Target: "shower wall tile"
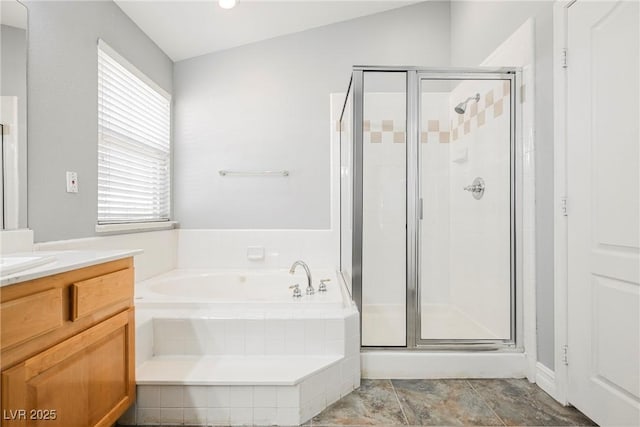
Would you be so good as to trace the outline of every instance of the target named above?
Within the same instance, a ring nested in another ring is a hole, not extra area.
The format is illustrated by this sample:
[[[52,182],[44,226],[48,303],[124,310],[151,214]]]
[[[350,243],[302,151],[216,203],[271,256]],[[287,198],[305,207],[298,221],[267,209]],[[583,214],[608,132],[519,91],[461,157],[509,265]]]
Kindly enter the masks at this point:
[[[363,139],[364,144],[373,143],[390,144],[388,143],[401,144],[406,143],[406,136],[404,122],[389,120],[376,121],[370,120],[365,120]],[[424,120],[420,128],[428,130],[420,132],[419,143],[426,143],[430,141],[447,143],[451,138],[446,138],[440,134],[443,132],[447,132],[449,128],[448,120]],[[383,131],[373,130],[379,128]],[[390,126],[393,122],[393,127]]]
[[[509,229],[501,228],[500,224],[509,222],[509,119],[506,113],[494,118],[494,103],[503,99],[503,81],[463,81],[451,93],[449,109],[453,117],[453,127],[451,137],[448,192],[450,199],[449,253],[451,269],[449,276],[449,302],[481,325],[477,338],[509,337],[510,302],[508,298],[510,283],[508,265],[503,267],[499,260],[509,258]],[[487,190],[482,200],[476,200],[461,189],[470,184],[475,176],[484,177]],[[470,100],[464,114],[453,113],[453,106],[477,93],[481,94],[479,101]],[[476,300],[488,297],[492,302],[492,308],[477,307]],[[484,247],[483,251],[477,252],[477,247]]]
[[[494,118],[497,117],[501,116],[503,113],[503,99],[499,99],[499,100],[495,102],[494,107]]]
[[[478,127],[480,127],[484,125],[485,123],[485,111],[483,110],[478,113],[477,119]],[[457,136],[457,131],[456,133],[456,138]]]
[[[491,89],[483,92],[478,102],[470,101],[467,110],[464,114],[458,114],[457,124],[454,122],[451,123],[452,141],[456,141],[460,140],[462,136],[472,133],[475,128],[481,127],[487,124],[487,120],[500,117],[505,111],[505,105],[510,106],[510,81],[500,81]],[[523,93],[527,90],[523,84],[520,88],[520,92]],[[461,99],[464,97],[457,97]]]
[[[504,82],[503,80],[503,96],[508,96],[510,92],[510,82],[505,80]]]
[[[494,102],[493,91],[489,91],[491,92],[486,93],[485,97],[485,101],[486,107],[492,106]]]
[[[394,132],[393,135],[393,142],[396,143],[405,143],[405,132]]]

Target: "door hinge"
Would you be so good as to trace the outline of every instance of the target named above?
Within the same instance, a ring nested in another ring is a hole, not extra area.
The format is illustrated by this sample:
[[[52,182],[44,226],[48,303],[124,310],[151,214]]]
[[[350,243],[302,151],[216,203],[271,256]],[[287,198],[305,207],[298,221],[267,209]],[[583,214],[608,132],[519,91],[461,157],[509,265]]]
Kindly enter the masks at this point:
[[[561,197],[560,203],[560,207],[562,215],[564,216],[568,216],[568,212],[567,197],[565,196],[563,197]]]
[[[567,48],[563,48],[561,52],[561,62],[562,68],[567,68],[568,66],[568,50]]]
[[[423,220],[423,200],[421,197],[419,200],[419,219],[422,220]]]
[[[568,344],[567,346],[566,344],[562,346],[562,362],[564,365],[568,365],[569,364],[568,359]]]

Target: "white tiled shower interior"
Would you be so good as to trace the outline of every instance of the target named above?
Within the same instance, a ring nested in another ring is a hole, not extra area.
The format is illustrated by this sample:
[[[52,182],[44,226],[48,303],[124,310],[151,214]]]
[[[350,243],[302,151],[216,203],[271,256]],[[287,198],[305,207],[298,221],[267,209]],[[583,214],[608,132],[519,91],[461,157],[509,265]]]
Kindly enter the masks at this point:
[[[389,378],[462,377],[470,375],[489,378],[498,377],[516,377],[525,375],[533,382],[536,378],[536,352],[535,235],[535,145],[534,122],[535,101],[534,74],[534,21],[530,18],[487,58],[479,66],[490,67],[522,67],[522,87],[517,88],[516,96],[521,113],[516,115],[516,160],[517,166],[515,180],[518,196],[516,200],[516,228],[520,233],[516,243],[516,273],[518,294],[516,292],[516,328],[525,353],[462,353],[369,351],[361,354],[363,378]],[[464,366],[465,372],[459,370]]]
[[[424,200],[424,218],[421,224],[421,276],[420,287],[422,339],[473,339],[510,338],[510,181],[509,82],[489,81],[451,82],[452,91],[423,92],[421,100],[421,194]],[[365,98],[364,149],[365,185],[363,199],[363,345],[404,345],[405,335],[405,185],[405,109],[406,97],[404,93],[366,93]],[[463,190],[477,176],[484,177],[487,190],[482,200],[476,200]],[[454,105],[477,93],[481,94],[480,102],[469,103],[465,116],[454,113]]]
[[[450,302],[448,308],[457,320],[447,324],[452,327],[461,326],[462,330],[443,330],[443,320],[434,325],[436,319],[423,319],[423,338],[481,338],[508,339],[510,335],[511,296],[510,219],[510,152],[510,83],[504,80],[467,80],[461,82],[452,90],[448,110],[452,112],[449,172],[449,282]],[[482,199],[476,200],[462,188],[472,183],[475,177],[483,177],[486,189]],[[478,103],[470,102],[464,115],[453,113],[455,105],[477,93],[481,94]],[[428,301],[423,301],[423,313],[433,312]],[[435,281],[430,284],[423,280],[422,285],[439,286],[439,282]]]

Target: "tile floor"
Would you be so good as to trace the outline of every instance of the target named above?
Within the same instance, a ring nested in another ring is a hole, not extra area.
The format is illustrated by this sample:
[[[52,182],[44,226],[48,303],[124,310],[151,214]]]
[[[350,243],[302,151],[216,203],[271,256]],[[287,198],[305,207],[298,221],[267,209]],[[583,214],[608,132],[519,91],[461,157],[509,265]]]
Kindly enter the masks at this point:
[[[593,422],[575,408],[562,406],[535,385],[524,379],[500,379],[478,380],[453,379],[449,380],[363,380],[360,388],[334,404],[305,424],[306,427],[327,426],[391,426],[396,425],[431,426],[594,426]]]
[[[574,408],[562,406],[538,387],[524,379],[505,379],[475,380],[453,379],[451,380],[363,380],[360,388],[339,401],[311,420],[306,426],[367,425],[389,426],[394,425],[455,426],[463,425],[486,426],[574,426],[595,425],[591,420]]]

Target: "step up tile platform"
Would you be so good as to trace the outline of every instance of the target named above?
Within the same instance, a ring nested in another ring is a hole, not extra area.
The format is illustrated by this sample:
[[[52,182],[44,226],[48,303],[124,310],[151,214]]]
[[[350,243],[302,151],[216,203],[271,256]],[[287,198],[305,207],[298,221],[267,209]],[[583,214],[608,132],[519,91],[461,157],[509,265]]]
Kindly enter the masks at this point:
[[[152,344],[151,357],[139,362],[136,369],[137,401],[118,422],[123,425],[300,425],[360,386],[359,321],[357,311],[353,308],[338,314],[325,315],[311,314],[293,317],[241,318],[169,317],[160,311],[142,318],[137,327],[147,335],[137,341]]]

